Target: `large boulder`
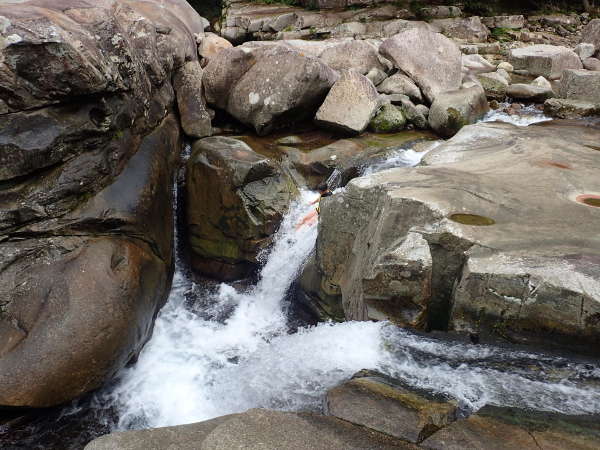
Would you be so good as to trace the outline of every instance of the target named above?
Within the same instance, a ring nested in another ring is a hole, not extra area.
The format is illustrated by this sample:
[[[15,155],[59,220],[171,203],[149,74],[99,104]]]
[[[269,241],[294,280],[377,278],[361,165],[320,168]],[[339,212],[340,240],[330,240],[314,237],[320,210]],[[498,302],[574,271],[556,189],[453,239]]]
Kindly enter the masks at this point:
[[[362,74],[365,75],[374,69],[385,71],[387,67],[381,62],[377,47],[365,41],[359,40],[352,40],[333,46],[327,48],[320,54],[319,59],[333,69],[339,71],[353,69]]]
[[[317,112],[315,120],[318,125],[345,133],[352,134],[361,134],[383,104],[376,89],[368,78],[353,70],[348,70],[343,73],[333,86]]]
[[[517,100],[522,100],[530,102],[541,103],[545,102],[547,99],[551,98],[555,95],[551,86],[539,86],[532,84],[517,83],[510,85],[505,91],[507,97]]]
[[[186,62],[175,74],[173,84],[177,97],[177,103],[182,127],[187,136],[194,138],[200,138],[212,135],[211,115],[207,109],[203,93],[202,82],[203,71],[198,60]]]
[[[448,37],[461,40],[467,42],[485,42],[490,34],[489,29],[482,23],[480,18],[476,16],[465,18],[453,18],[434,20],[430,22],[432,26],[439,28],[442,33]]]
[[[176,113],[187,116],[203,107],[197,86],[171,80],[187,77],[189,66],[198,62],[195,34],[203,31],[204,22],[184,0],[171,0],[166,10],[162,1],[103,1],[96,2],[27,0],[0,4],[2,55],[0,63],[0,204],[0,406],[43,407],[63,403],[102,385],[137,354],[151,334],[154,317],[166,299],[171,283],[173,226],[172,189],[176,158],[181,150],[181,132]],[[176,112],[176,87],[194,95]]]
[[[242,141],[225,137],[214,137],[196,141],[187,168],[187,219],[192,256],[192,265],[196,271],[221,280],[233,280],[246,277],[259,266],[258,254],[269,245],[296,191],[293,181],[272,161],[258,154]]]
[[[409,76],[420,88],[427,100],[431,102],[442,92],[459,89],[462,81],[462,69],[461,52],[457,45],[446,37],[438,33],[434,33],[423,28],[415,28],[410,30],[404,31],[383,42],[380,48],[380,53],[393,62],[395,66]]]
[[[600,115],[600,103],[592,103],[582,100],[577,100],[557,98],[552,98],[545,101],[544,106],[544,110],[545,114],[551,117],[562,119],[578,119],[596,115]]]
[[[513,342],[542,344],[547,347],[568,346],[597,355],[600,341],[600,238],[594,226],[600,215],[597,194],[600,190],[598,148],[600,132],[597,127],[567,122],[551,122],[525,128],[503,123],[482,123],[465,127],[452,139],[426,155],[423,167],[392,169],[352,180],[343,191],[322,200],[319,235],[314,262],[331,297],[337,295],[348,320],[389,319],[402,325],[423,328],[451,329],[486,339],[506,339]]]
[[[225,110],[241,122],[253,127],[259,135],[267,134],[274,129],[312,117],[338,77],[335,71],[316,58],[304,56],[299,52],[282,46],[266,46],[257,49],[241,48],[233,48],[221,51],[206,66],[203,80],[207,101],[217,107]]]
[[[202,449],[230,449],[234,448],[304,450],[308,448],[316,450],[360,450],[367,449],[390,450],[415,449],[411,445],[401,440],[332,417],[309,413],[294,413],[253,409],[243,413],[227,415],[203,422],[171,427],[114,433],[98,438],[87,445],[84,450],[128,450],[165,449],[191,450]]]
[[[444,137],[450,137],[456,134],[463,126],[474,123],[482,118],[490,110],[484,90],[479,86],[475,86],[468,88],[448,92],[438,95],[430,108],[428,120],[431,127],[435,132]]]
[[[563,71],[567,69],[582,69],[582,64],[580,58],[576,53],[565,47],[541,44],[520,48],[514,49],[510,51],[510,62],[516,70],[525,70],[534,76],[543,76],[549,79],[559,79],[562,75]]]
[[[594,19],[589,22],[583,30],[581,34],[581,41],[579,42],[593,44],[595,47],[596,52],[595,53],[596,55],[600,55],[600,19]]]
[[[409,77],[401,73],[397,73],[387,78],[380,84],[377,87],[378,92],[391,95],[396,94],[400,94],[408,96],[413,101],[419,103],[423,103],[423,97],[420,89]]]
[[[600,72],[584,70],[566,70],[561,79],[559,87],[559,97],[572,100],[580,100],[595,103],[600,103]]]

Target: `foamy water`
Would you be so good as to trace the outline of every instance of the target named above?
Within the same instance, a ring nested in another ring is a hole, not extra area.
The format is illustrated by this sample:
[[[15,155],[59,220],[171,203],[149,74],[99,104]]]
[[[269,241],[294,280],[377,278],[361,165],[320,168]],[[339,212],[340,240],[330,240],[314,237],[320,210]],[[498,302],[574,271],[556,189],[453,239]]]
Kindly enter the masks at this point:
[[[519,114],[509,114],[501,110],[509,104],[506,103],[501,105],[501,107],[497,110],[492,110],[485,115],[481,122],[494,122],[496,121],[510,123],[519,126],[528,126],[537,123],[554,120],[551,117],[547,116],[533,105],[525,106],[520,110]]]
[[[599,387],[600,369],[596,366],[580,365],[546,356],[485,346],[446,342],[416,335],[383,322],[326,323],[301,329],[290,335],[286,315],[286,294],[313,248],[317,237],[317,227],[308,225],[297,230],[295,225],[314,207],[308,203],[316,197],[314,193],[304,192],[285,218],[262,270],[257,284],[243,293],[224,283],[216,293],[206,293],[206,304],[204,310],[196,311],[185,303],[185,293],[196,288],[184,275],[179,261],[170,298],[157,319],[153,336],[134,366],[123,371],[117,385],[102,400],[115,406],[119,417],[116,429],[127,429],[166,426],[200,421],[257,407],[291,410],[320,410],[327,390],[349,378],[360,369],[374,369],[402,379],[415,386],[452,394],[468,408],[476,409],[486,404],[517,406],[570,413],[600,413],[600,388],[591,386],[590,379]]]

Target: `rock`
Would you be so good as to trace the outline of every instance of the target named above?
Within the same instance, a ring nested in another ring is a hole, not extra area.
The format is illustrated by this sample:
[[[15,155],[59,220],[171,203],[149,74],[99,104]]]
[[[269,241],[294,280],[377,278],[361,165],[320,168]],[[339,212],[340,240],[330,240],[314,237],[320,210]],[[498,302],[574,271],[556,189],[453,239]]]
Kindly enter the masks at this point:
[[[498,63],[497,69],[502,69],[509,73],[511,73],[514,71],[514,67],[509,63],[504,61],[499,64]]]
[[[374,133],[393,133],[401,131],[406,126],[406,119],[399,108],[390,104],[385,104],[371,121],[369,127]]]
[[[234,48],[220,52],[206,67],[204,77],[205,94],[208,102],[226,111],[241,122],[253,127],[259,135],[267,134],[273,130],[312,116],[317,109],[338,76],[335,72],[316,58],[303,56],[298,52],[279,46],[252,49]]]
[[[528,411],[515,408],[504,408],[492,406],[486,406],[465,420],[458,421],[441,430],[428,439],[422,444],[424,448],[431,449],[457,450],[467,448],[476,449],[505,450],[519,448],[556,448],[589,449],[596,448],[600,443],[598,420],[597,416],[570,416],[547,412]]]
[[[437,19],[456,18],[461,16],[462,12],[460,8],[455,6],[433,6],[419,9],[419,15],[424,18],[429,19]]]
[[[588,58],[593,57],[596,52],[596,48],[594,44],[586,43],[580,43],[574,48],[574,52],[579,56],[582,61]]]
[[[504,76],[497,72],[493,72],[491,73],[484,73],[477,76],[477,79],[481,85],[485,92],[487,98],[491,100],[503,100],[506,96],[506,91],[509,85],[509,83]]]
[[[171,285],[173,224],[172,191],[176,160],[181,150],[181,132],[177,117],[174,87],[185,90],[190,87],[171,81],[184,73],[186,62],[198,64],[195,35],[204,31],[204,22],[184,0],[173,0],[165,11],[160,1],[131,1],[116,8],[113,1],[89,2],[27,0],[27,5],[4,4],[0,5],[2,53],[0,72],[2,90],[0,131],[0,326],[0,406],[4,407],[46,407],[62,404],[102,386],[139,353],[152,332],[154,318],[166,299]],[[192,102],[181,109],[188,116],[195,106]]]
[[[477,54],[472,55],[463,55],[462,58],[463,83],[465,82],[472,81],[477,82],[477,75],[484,73],[491,73],[496,71],[496,67],[484,58]]]
[[[179,426],[113,433],[96,439],[86,446],[84,450],[144,450],[150,448],[188,450],[204,449],[208,450],[241,448],[252,449],[278,449],[303,450],[308,448],[318,450],[348,450],[379,449],[383,450],[414,449],[414,446],[389,436],[357,426],[336,418],[310,413],[294,413],[256,409],[252,409],[243,413],[224,416],[202,422]]]
[[[444,137],[450,137],[457,133],[463,126],[474,123],[482,118],[489,110],[489,108],[485,93],[480,87],[474,87],[467,89],[463,89],[444,93],[438,96],[431,106],[428,120],[431,127],[435,132]]]
[[[531,82],[531,85],[536,86],[547,89],[548,90],[552,90],[552,86],[550,82],[546,79],[545,78],[540,76]]]
[[[380,84],[387,78],[387,74],[381,70],[377,69],[371,69],[365,76],[372,82],[374,86],[378,86]]]
[[[559,87],[559,97],[574,100],[581,100],[596,103],[600,103],[600,73],[598,72],[583,70],[566,70],[563,74]]]
[[[586,101],[556,98],[548,99],[544,104],[544,112],[549,116],[561,119],[578,119],[596,115],[600,115],[600,104],[596,103],[591,103]]]
[[[416,109],[418,113],[422,115],[425,119],[427,119],[429,115],[430,108],[429,108],[425,105],[421,105],[423,104],[419,105],[416,105],[415,109]]]
[[[480,18],[476,16],[473,16],[468,18],[453,18],[434,20],[430,22],[432,26],[439,28],[444,35],[451,38],[458,39],[468,42],[485,42],[487,39],[490,33],[487,27],[481,22]]]
[[[244,278],[259,267],[258,254],[272,242],[272,237],[279,225],[296,191],[293,181],[272,161],[256,153],[242,141],[225,137],[213,137],[200,140],[195,143],[187,168],[187,220],[192,257],[192,266],[196,271],[220,280],[226,281]]]
[[[386,94],[402,94],[407,96],[414,102],[419,103],[423,102],[423,97],[421,91],[411,79],[405,75],[400,73],[397,73],[384,80],[377,88],[378,92]]]
[[[600,71],[600,60],[596,58],[588,58],[583,61],[583,65],[585,69],[593,71]]]
[[[383,42],[380,48],[380,53],[394,63],[395,67],[401,70],[406,74],[417,84],[428,101],[432,102],[439,93],[459,89],[462,81],[462,63],[460,50],[452,41],[440,34],[423,29],[417,28],[402,32]]]
[[[563,71],[567,69],[582,69],[581,59],[575,53],[566,47],[547,45],[534,45],[532,46],[514,49],[510,51],[510,61],[516,70],[527,70],[532,76],[543,76],[549,79],[559,79],[562,75]]]
[[[398,103],[403,114],[409,122],[419,129],[425,129],[429,128],[429,124],[426,116],[423,110],[418,108],[408,99],[400,99]]]
[[[380,108],[382,104],[377,91],[370,80],[357,72],[351,70],[343,72],[339,80],[335,83],[315,116],[315,122],[320,126],[351,134],[360,134],[365,130],[374,116]]]
[[[202,59],[202,62],[204,66],[215,56],[222,51],[231,48],[232,44],[227,40],[213,33],[205,33],[199,41],[198,50],[199,55]]]
[[[177,96],[177,104],[180,116],[182,128],[187,135],[194,138],[200,138],[212,135],[211,117],[206,107],[202,86],[202,77],[203,71],[198,61],[189,61],[180,68],[175,74],[173,83]]]
[[[413,443],[420,443],[439,430],[447,426],[456,420],[457,410],[457,402],[442,396],[435,396],[425,391],[409,388],[398,380],[392,379],[376,372],[362,371],[357,374],[349,381],[328,391],[327,396],[327,409],[329,414],[346,421]]]
[[[600,276],[600,238],[595,230],[599,209],[583,195],[600,191],[598,148],[600,133],[596,127],[570,122],[549,122],[524,128],[504,123],[481,123],[465,127],[450,140],[428,153],[419,167],[391,169],[349,181],[344,191],[322,200],[315,262],[324,284],[337,293],[347,320],[359,320],[388,318],[405,326],[453,330],[478,336],[483,343],[496,339],[551,348],[566,346],[598,356],[600,337]],[[566,220],[569,224],[569,234],[556,224]]]
[[[502,16],[482,17],[481,20],[488,28],[496,28],[513,29],[517,30],[525,27],[526,21],[524,15],[511,15],[509,16]]]
[[[581,43],[587,43],[591,44],[595,46],[596,52],[594,56],[599,56],[598,54],[600,51],[600,19],[593,19],[586,25],[581,34]]]
[[[518,83],[509,86],[506,90],[506,96],[512,99],[519,100],[524,100],[537,103],[542,103],[549,98],[553,98],[554,93],[551,87],[550,88],[532,84],[522,84]]]
[[[319,56],[320,60],[333,69],[339,71],[353,69],[361,74],[365,75],[374,69],[376,70],[385,71],[386,68],[380,61],[377,48],[365,41],[353,40],[330,47],[324,50]]]

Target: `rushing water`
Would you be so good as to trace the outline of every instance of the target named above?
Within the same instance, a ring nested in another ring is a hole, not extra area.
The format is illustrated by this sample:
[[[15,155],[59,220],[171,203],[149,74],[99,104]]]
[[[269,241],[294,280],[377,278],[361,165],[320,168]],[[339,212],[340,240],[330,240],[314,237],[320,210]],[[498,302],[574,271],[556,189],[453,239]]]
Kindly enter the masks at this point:
[[[498,110],[492,110],[484,116],[483,122],[493,122],[495,121],[511,123],[518,126],[528,126],[533,124],[552,120],[552,118],[547,116],[534,105],[530,105],[524,106],[520,109],[518,114],[510,114],[503,110],[505,108],[510,104],[504,102]]]

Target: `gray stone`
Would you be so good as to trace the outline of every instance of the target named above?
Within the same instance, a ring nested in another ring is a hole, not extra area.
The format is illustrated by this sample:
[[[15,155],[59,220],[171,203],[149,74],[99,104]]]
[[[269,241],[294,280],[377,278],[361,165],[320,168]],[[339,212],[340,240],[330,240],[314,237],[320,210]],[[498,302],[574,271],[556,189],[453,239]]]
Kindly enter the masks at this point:
[[[543,76],[549,79],[559,79],[562,75],[563,71],[567,69],[582,69],[581,59],[571,50],[565,47],[541,44],[532,46],[514,49],[510,51],[510,62],[516,70],[527,70],[532,76]]]
[[[453,18],[434,20],[430,22],[431,25],[437,28],[446,36],[455,39],[459,39],[468,42],[485,42],[487,39],[490,33],[489,29],[482,23],[479,17],[475,16],[467,18]]]
[[[544,87],[532,84],[522,84],[518,83],[509,86],[506,90],[506,96],[513,99],[520,100],[524,100],[538,103],[542,103],[549,98],[553,98],[554,94],[552,88]]]
[[[427,118],[427,116],[423,114],[423,111],[418,108],[407,98],[399,98],[398,101],[398,105],[406,118],[409,122],[419,129],[425,129],[429,128],[429,124]]]
[[[593,71],[600,71],[600,59],[594,58],[588,58],[583,61],[583,65],[585,69]]]
[[[204,33],[199,40],[198,47],[198,55],[202,58],[203,66],[207,64],[210,59],[223,50],[233,47],[231,43],[225,39],[213,33]]]
[[[370,80],[357,72],[352,70],[343,72],[340,78],[333,86],[315,116],[315,122],[320,126],[352,134],[360,134],[365,130],[374,116],[382,105],[379,95]]]
[[[591,44],[595,46],[596,52],[594,56],[599,56],[600,50],[600,19],[593,19],[586,25],[581,34],[581,43],[587,43]]]
[[[377,48],[365,41],[353,40],[327,48],[320,54],[319,58],[326,64],[333,69],[338,71],[352,69],[364,75],[373,69],[385,71],[386,67],[380,61]]]
[[[438,96],[431,106],[428,119],[431,127],[435,132],[444,137],[450,137],[457,133],[463,126],[474,123],[482,118],[489,110],[488,104],[484,90],[478,86],[470,88],[447,92]]]
[[[402,94],[407,96],[415,103],[423,103],[423,97],[419,88],[410,78],[403,74],[397,73],[387,78],[379,85],[377,87],[378,92],[386,94]]]
[[[600,103],[600,72],[581,70],[566,70],[563,74],[559,87],[559,97],[574,100],[581,100],[596,103]]]
[[[419,15],[424,18],[429,19],[437,19],[456,18],[461,16],[462,12],[460,8],[455,6],[433,6],[419,9]]]
[[[586,59],[587,58],[593,57],[596,52],[596,48],[594,44],[588,43],[580,43],[574,48],[574,52],[579,56],[582,61]]]
[[[401,70],[406,74],[417,84],[428,101],[432,102],[438,94],[459,88],[462,82],[462,63],[460,50],[454,43],[444,36],[438,33],[433,33],[424,29],[417,28],[402,32],[383,42],[380,48],[380,53],[394,63],[395,67]]]
[[[365,75],[376,87],[380,84],[387,78],[387,74],[383,71],[378,69],[372,69]]]
[[[600,104],[587,102],[588,101],[554,98],[547,100],[544,104],[544,112],[549,116],[561,119],[578,119],[591,116],[600,115]]]
[[[483,23],[489,28],[519,29],[524,28],[526,21],[524,15],[512,15],[508,16],[502,16],[482,17],[481,19]]]
[[[85,450],[137,450],[160,449],[195,450],[248,449],[271,449],[304,450],[308,448],[316,450],[353,450],[376,449],[384,450],[413,449],[411,445],[393,437],[357,426],[336,418],[310,413],[293,413],[255,409],[246,412],[219,417],[208,421],[179,426],[113,433],[99,438],[86,445]]]
[[[499,100],[503,100],[506,96],[506,91],[510,83],[502,75],[497,72],[493,72],[491,73],[484,73],[477,76],[477,79],[483,88],[488,99]]]

